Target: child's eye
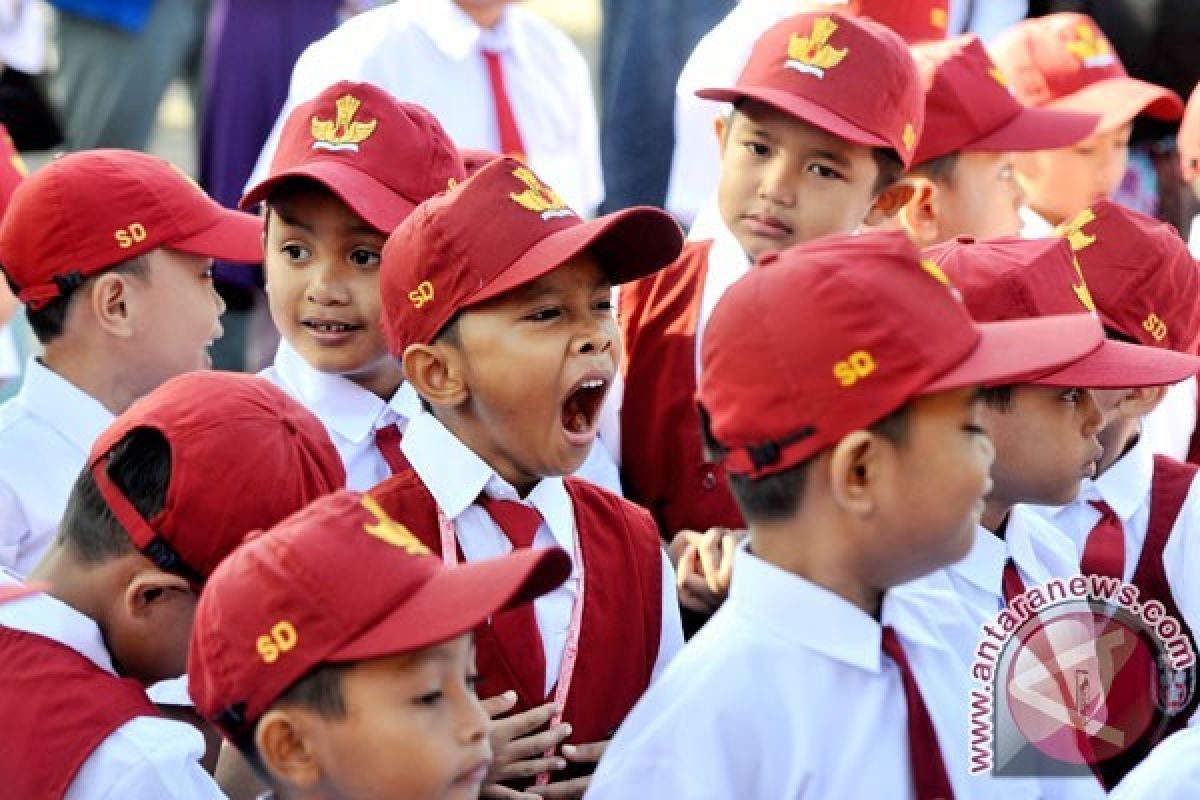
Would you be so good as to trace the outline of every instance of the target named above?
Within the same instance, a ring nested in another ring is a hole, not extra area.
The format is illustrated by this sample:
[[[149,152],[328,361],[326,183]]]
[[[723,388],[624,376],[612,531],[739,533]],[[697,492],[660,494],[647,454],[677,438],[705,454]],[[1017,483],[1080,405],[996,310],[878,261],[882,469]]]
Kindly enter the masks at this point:
[[[964,431],[972,435],[988,435],[985,428],[977,424],[968,424],[963,427]]]
[[[308,249],[301,245],[293,243],[289,243],[281,246],[280,251],[291,260],[305,260],[310,254]]]
[[[770,150],[768,146],[759,142],[753,141],[748,141],[743,144],[751,154],[758,157],[764,157],[770,154]]]
[[[1066,402],[1074,404],[1080,402],[1083,396],[1083,389],[1073,388],[1064,391],[1061,395],[1061,399]]]
[[[442,690],[436,690],[416,697],[413,702],[418,705],[427,706],[434,706],[438,704],[444,696]]]
[[[609,312],[613,310],[613,303],[611,298],[606,297],[606,298],[596,301],[594,305],[595,309],[600,311]]]
[[[551,321],[561,316],[561,309],[555,307],[538,310],[528,315],[526,319],[531,321],[540,322]]]
[[[202,280],[209,281],[213,280],[214,276],[214,270],[212,266],[210,266],[201,272],[200,276]]]
[[[465,683],[472,693],[476,693],[477,687],[481,679],[479,674],[475,673],[470,673],[465,678]]]
[[[816,163],[808,165],[807,170],[811,173],[825,179],[831,179],[835,180],[841,178],[841,174],[837,171],[823,164]]]
[[[379,265],[381,258],[378,252],[365,248],[355,248],[349,255],[349,259],[355,266],[362,267],[376,267]]]

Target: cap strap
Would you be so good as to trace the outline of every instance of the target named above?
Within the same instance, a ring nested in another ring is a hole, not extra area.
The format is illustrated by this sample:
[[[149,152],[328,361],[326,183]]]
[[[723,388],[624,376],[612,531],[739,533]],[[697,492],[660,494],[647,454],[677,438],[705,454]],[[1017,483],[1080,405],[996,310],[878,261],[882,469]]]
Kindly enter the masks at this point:
[[[726,454],[727,470],[736,473],[757,473],[779,462],[785,450],[792,445],[802,441],[815,433],[817,429],[810,425],[779,439],[744,446],[732,449]],[[739,468],[748,457],[751,469],[747,470]]]

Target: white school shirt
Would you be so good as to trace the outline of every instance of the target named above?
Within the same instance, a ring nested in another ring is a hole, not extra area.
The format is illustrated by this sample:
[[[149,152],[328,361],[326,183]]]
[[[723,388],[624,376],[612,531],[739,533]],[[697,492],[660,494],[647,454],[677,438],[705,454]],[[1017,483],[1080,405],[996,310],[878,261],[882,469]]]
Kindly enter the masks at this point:
[[[707,323],[719,301],[731,286],[748,273],[751,263],[741,245],[723,223],[718,223],[714,228],[713,243],[708,256],[708,263],[704,278],[700,308],[694,337],[696,374],[698,382],[701,374],[701,342]]]
[[[29,359],[19,393],[0,407],[0,566],[11,567],[17,574],[26,575],[38,562],[52,541],[64,512],[70,490],[86,463],[88,454],[96,438],[114,420],[114,415],[98,401],[34,359]]]
[[[544,519],[535,536],[533,547],[560,546],[572,557],[572,574],[562,586],[536,599],[533,604],[545,656],[546,693],[553,689],[558,677],[574,603],[579,591],[580,568],[575,551],[575,518],[571,499],[560,476],[543,478],[522,501],[515,489],[431,414],[423,411],[411,420],[401,444],[402,451],[440,509],[455,526],[464,557],[468,563],[509,554],[514,549],[508,538],[476,500],[485,491],[493,498],[517,501],[536,508]],[[656,678],[684,645],[673,568],[664,551],[662,555],[662,619],[659,648],[651,679]]]
[[[632,797],[761,800],[808,798],[913,798],[905,697],[898,668],[882,652],[882,625],[839,596],[763,560],[743,546],[738,551],[729,598],[639,702],[616,733],[591,782],[587,800],[625,800]],[[1037,796],[1029,781],[1007,782],[967,775],[969,666],[944,640],[941,632],[956,599],[945,594],[908,588],[887,594],[881,618],[897,632],[930,713],[957,798]]]
[[[585,59],[566,34],[542,18],[518,5],[507,6],[495,30],[483,30],[450,0],[404,0],[360,14],[308,47],[295,63],[287,100],[265,145],[248,187],[265,177],[283,125],[290,111],[341,79],[374,83],[402,100],[420,104],[433,113],[460,148],[480,148],[500,153],[492,91],[482,53],[484,48],[500,52],[507,92],[530,165],[576,209],[589,216],[604,199],[596,112],[591,79]]]
[[[1111,800],[1195,800],[1200,797],[1200,728],[1188,728],[1177,732],[1155,746],[1145,759],[1126,775],[1109,796]]]
[[[205,751],[205,742],[200,732],[191,725],[160,717],[136,717],[116,729],[86,759],[67,790],[64,800],[161,800],[166,797],[181,800],[222,800],[226,797],[199,762]],[[63,644],[82,654],[107,673],[116,674],[100,631],[93,620],[47,594],[36,594],[0,606],[0,625],[46,637]],[[5,585],[18,582],[14,572],[0,569],[0,584]]]
[[[1181,461],[1186,461],[1197,421],[1197,378],[1192,376],[1167,388],[1163,401],[1142,419],[1142,437],[1153,452],[1164,454]]]

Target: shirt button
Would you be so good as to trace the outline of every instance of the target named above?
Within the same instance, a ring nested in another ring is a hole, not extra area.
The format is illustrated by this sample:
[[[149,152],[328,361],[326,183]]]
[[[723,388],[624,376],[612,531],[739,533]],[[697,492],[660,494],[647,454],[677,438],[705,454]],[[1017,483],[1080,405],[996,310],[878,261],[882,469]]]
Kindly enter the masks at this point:
[[[702,487],[706,490],[713,490],[717,484],[717,480],[714,471],[709,470],[704,473],[701,481]]]

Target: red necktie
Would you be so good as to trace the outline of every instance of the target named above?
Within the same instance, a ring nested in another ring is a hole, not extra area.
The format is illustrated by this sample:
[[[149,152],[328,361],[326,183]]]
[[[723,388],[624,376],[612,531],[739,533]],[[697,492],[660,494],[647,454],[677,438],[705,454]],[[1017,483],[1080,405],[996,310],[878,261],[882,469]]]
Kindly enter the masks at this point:
[[[545,693],[545,659],[541,636],[537,624],[533,603],[529,602],[513,609],[495,614],[493,618],[493,627],[504,648],[517,679],[526,686],[530,697],[543,697]],[[530,547],[542,522],[542,516],[537,509],[514,501],[489,498],[486,493],[480,496],[479,503],[506,535],[515,549]]]
[[[952,800],[954,796],[935,729],[903,649],[893,629],[886,625],[882,632],[882,650],[896,665],[900,671],[907,709],[908,722],[909,754],[916,800]]]
[[[400,444],[402,436],[397,425],[394,423],[375,430],[375,443],[390,469],[393,476],[405,470],[408,465],[408,461],[401,451]]]
[[[1010,605],[1017,596],[1024,594],[1026,587],[1013,560],[1010,556],[1006,561],[1003,569],[1002,578],[1002,589],[1005,600],[1005,606]]]
[[[502,154],[524,161],[527,156],[524,144],[510,102],[506,87],[500,53],[492,50],[482,50],[486,65],[493,97],[496,123]]]
[[[1094,574],[1122,579],[1124,574],[1125,555],[1123,527],[1120,520],[1108,505],[1101,501],[1091,501],[1091,505],[1102,515],[1087,536],[1081,560],[1081,572],[1086,575]]]

